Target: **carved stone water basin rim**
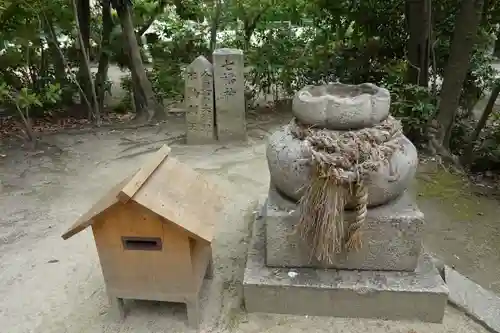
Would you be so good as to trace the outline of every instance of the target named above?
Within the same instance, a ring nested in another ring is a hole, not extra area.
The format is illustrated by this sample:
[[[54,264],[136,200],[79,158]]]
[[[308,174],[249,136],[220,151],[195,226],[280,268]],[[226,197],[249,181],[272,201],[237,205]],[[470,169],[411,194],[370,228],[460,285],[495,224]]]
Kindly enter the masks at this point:
[[[387,118],[389,114],[390,98],[390,94],[388,90],[370,83],[365,83],[357,85],[351,85],[339,83],[330,83],[330,84],[318,86],[307,86],[300,90],[294,97],[292,109],[293,115],[303,124],[326,128],[334,130],[346,130],[370,127],[378,123]]]

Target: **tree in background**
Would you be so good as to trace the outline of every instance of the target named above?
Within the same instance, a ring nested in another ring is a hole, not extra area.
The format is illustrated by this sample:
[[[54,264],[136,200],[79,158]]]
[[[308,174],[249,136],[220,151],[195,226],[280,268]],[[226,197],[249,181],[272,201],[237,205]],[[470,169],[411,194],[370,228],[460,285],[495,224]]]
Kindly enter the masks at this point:
[[[137,119],[143,121],[150,121],[153,119],[164,119],[165,113],[163,109],[156,99],[153,90],[151,83],[148,78],[146,72],[143,62],[139,45],[136,34],[132,17],[133,15],[131,0],[110,0],[113,7],[117,12],[122,30],[125,51],[128,56],[128,63],[132,77],[133,91],[136,104]]]
[[[106,90],[106,80],[108,76],[108,72],[112,51],[110,47],[111,45],[111,34],[115,25],[111,11],[111,5],[110,1],[104,0],[101,3],[102,28],[99,50],[98,65],[98,69],[96,74],[95,85],[96,94],[99,107],[100,110],[104,111],[104,102]]]
[[[429,81],[430,53],[431,47],[430,43],[431,25],[431,0],[406,0],[405,14],[407,22],[407,27],[409,35],[407,48],[408,58],[408,64],[407,81],[411,83],[417,84],[423,87],[428,87]]]
[[[477,33],[483,11],[484,0],[462,0],[460,6],[456,19],[454,33],[449,57],[444,76],[442,90],[441,90],[439,107],[437,115],[437,120],[440,127],[439,132],[439,142],[445,149],[449,148],[452,128],[458,108],[463,85],[466,78],[469,67],[472,52],[477,39]]]
[[[75,20],[77,29],[78,41],[78,47],[80,51],[80,64],[79,68],[80,94],[82,98],[86,100],[88,108],[89,118],[93,119],[98,127],[101,123],[101,110],[100,110],[94,83],[91,72],[90,65],[90,9],[89,0],[72,0],[73,10],[76,18]]]

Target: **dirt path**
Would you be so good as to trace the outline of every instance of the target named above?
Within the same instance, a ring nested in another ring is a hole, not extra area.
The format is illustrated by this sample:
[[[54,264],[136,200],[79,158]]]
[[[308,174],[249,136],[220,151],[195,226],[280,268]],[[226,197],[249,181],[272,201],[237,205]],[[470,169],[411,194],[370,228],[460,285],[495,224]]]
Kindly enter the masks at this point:
[[[129,145],[122,139],[155,141],[179,135],[180,121],[172,120],[168,126],[124,131],[106,131],[76,135],[64,134],[50,136],[46,139],[62,149],[46,149],[35,154],[28,154],[23,150],[0,146],[0,154],[8,155],[0,160],[1,205],[0,240],[0,321],[5,332],[27,333],[145,332],[186,332],[184,306],[152,302],[133,302],[129,316],[123,323],[118,323],[108,316],[108,307],[98,260],[91,234],[87,231],[67,241],[60,239],[61,233],[102,194],[113,184],[138,168],[148,154],[142,154],[132,157],[122,157],[147,148],[141,147],[123,152]],[[214,179],[226,190],[228,203],[226,218],[219,224],[214,247],[216,272],[214,280],[206,286],[203,301],[205,331],[220,332],[226,330],[234,332],[405,332],[485,332],[482,328],[456,310],[448,307],[444,325],[351,319],[295,317],[259,314],[248,315],[240,310],[240,287],[249,227],[256,201],[265,197],[268,185],[268,175],[265,157],[265,136],[267,131],[283,121],[270,117],[262,117],[250,126],[250,139],[248,144],[220,146],[188,146],[172,143],[173,155]],[[422,205],[432,227],[425,245],[431,250],[487,286],[498,287],[500,235],[495,223],[497,219],[479,223],[472,215],[469,222],[463,222],[442,209],[442,200],[431,196],[432,190],[421,187],[428,192]],[[500,216],[500,209],[491,203],[481,218]]]

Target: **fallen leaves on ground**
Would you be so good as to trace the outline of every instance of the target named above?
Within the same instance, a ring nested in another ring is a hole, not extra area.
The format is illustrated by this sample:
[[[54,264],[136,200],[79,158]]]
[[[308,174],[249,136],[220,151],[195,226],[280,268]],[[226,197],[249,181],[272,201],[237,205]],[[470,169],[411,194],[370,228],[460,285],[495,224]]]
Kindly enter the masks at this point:
[[[88,128],[94,126],[92,122],[85,118],[81,118],[68,116],[62,117],[63,116],[57,117],[45,116],[47,117],[31,119],[32,126],[34,133],[51,133],[69,129],[75,129]],[[24,125],[17,118],[10,116],[5,116],[0,118],[0,139],[10,137],[21,136],[24,131]],[[103,117],[102,124],[105,125],[128,122],[133,119],[134,115],[133,113],[127,113],[125,114],[110,114]]]

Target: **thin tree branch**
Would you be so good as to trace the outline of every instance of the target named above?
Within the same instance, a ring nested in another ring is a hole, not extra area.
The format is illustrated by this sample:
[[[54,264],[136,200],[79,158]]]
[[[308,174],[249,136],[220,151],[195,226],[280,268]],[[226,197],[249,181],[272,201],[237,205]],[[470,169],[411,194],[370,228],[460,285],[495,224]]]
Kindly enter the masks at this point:
[[[473,154],[475,145],[478,138],[481,132],[486,125],[490,115],[494,110],[494,106],[497,99],[500,93],[500,81],[494,87],[490,97],[485,108],[484,109],[480,119],[477,124],[473,132],[469,138],[462,157],[461,159],[462,163],[466,166],[470,166],[473,160]]]
[[[95,90],[95,86],[92,77],[90,69],[89,59],[82,34],[80,25],[78,19],[78,8],[76,2],[76,0],[72,0],[73,9],[75,16],[75,21],[77,29],[77,32],[80,44],[80,47],[84,60],[85,69],[87,73],[89,80],[90,88],[90,92],[92,95],[93,103],[93,107],[90,107],[90,110],[93,110],[93,115],[95,119],[98,126],[100,126],[100,113]]]
[[[79,91],[83,97],[85,102],[89,109],[93,109],[92,108],[91,104],[81,86],[75,76],[71,72],[71,68],[67,62],[57,40],[57,37],[51,25],[49,23],[49,29],[51,36],[50,36],[62,60],[64,66],[68,72],[70,77],[72,81],[77,87]],[[47,23],[49,22],[45,12],[41,11]]]
[[[246,43],[249,43],[252,35],[260,19],[264,13],[272,6],[269,4],[263,7],[251,21],[244,20],[244,24],[245,40]]]

